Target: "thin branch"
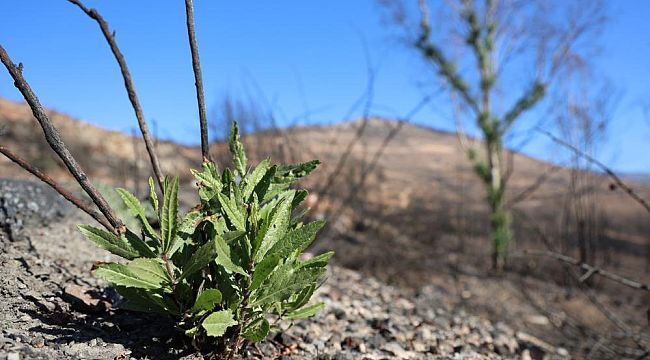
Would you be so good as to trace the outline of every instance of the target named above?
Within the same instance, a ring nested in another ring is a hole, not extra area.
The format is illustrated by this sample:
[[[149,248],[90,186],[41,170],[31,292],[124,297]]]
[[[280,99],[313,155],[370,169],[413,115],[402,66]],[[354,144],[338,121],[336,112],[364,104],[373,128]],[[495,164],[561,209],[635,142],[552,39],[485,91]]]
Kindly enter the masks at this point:
[[[548,176],[562,169],[560,166],[552,166],[551,168],[543,172],[534,182],[519,193],[511,198],[511,200],[507,201],[507,205],[511,206],[522,201],[526,199],[541,187],[548,178]]]
[[[45,138],[50,146],[63,162],[69,171],[107,219],[116,232],[121,232],[124,228],[124,226],[114,213],[104,198],[92,184],[85,173],[64,144],[57,129],[53,125],[32,89],[22,75],[22,64],[15,65],[3,47],[0,44],[0,59],[13,79],[15,87],[19,90],[29,105],[35,118],[37,119],[44,133]]]
[[[348,193],[344,200],[336,209],[329,212],[332,216],[328,219],[328,223],[335,224],[339,218],[343,213],[343,207],[352,204],[360,194],[360,190],[365,184],[370,174],[374,171],[379,160],[390,143],[401,130],[405,124],[410,123],[412,117],[416,115],[426,104],[430,102],[431,98],[432,97],[426,96],[413,108],[403,117],[401,117],[396,126],[391,129],[383,140],[378,149],[377,149],[368,165],[364,168],[359,181],[357,183]],[[322,236],[327,237],[335,228],[331,226],[327,228]],[[319,201],[313,209],[311,210],[315,212],[320,203]]]
[[[563,146],[573,151],[577,155],[600,168],[603,171],[613,180],[616,185],[625,191],[629,196],[643,207],[646,211],[650,213],[650,204],[643,198],[639,195],[631,188],[621,180],[619,176],[608,167],[596,159],[587,154],[586,154],[579,149],[557,137],[551,133],[539,127],[535,129],[550,138],[554,142]]]
[[[0,152],[12,161],[44,182],[49,185],[67,200],[89,215],[109,231],[115,232],[114,227],[99,213],[92,209],[80,199],[76,197],[58,184],[49,176],[30,164],[24,159],[0,144]]]
[[[99,13],[96,9],[90,9],[83,5],[80,0],[67,0],[78,7],[92,19],[97,22],[120,68],[126,90],[137,119],[147,151],[149,155],[154,174],[161,191],[163,191],[163,184],[164,178],[151,136],[138,98],[132,78],[127,66],[125,59],[118,46],[115,40],[115,32],[111,32],[108,24]]]
[[[538,256],[543,256],[553,258],[562,262],[579,267],[587,272],[584,274],[590,274],[589,277],[595,274],[598,274],[611,280],[632,288],[646,291],[650,291],[650,285],[626,278],[598,267],[581,262],[574,258],[552,251],[547,251],[525,250],[523,253],[527,255]],[[583,283],[586,279],[581,278],[580,279]]]
[[[532,108],[535,104],[541,100],[545,93],[546,87],[543,83],[536,81],[521,97],[509,111],[504,115],[503,122],[503,131],[508,129],[522,113]]]
[[[206,108],[205,103],[201,68],[200,63],[198,47],[194,27],[193,2],[192,0],[185,0],[186,18],[187,28],[189,41],[191,52],[193,69],[195,78],[196,93],[199,112],[202,157],[204,162],[210,161],[208,131]]]
[[[345,149],[339,159],[333,172],[328,177],[327,181],[320,191],[320,195],[324,197],[327,195],[343,170],[356,145],[362,138],[369,122],[370,118],[370,113],[374,97],[374,91],[376,75],[375,71],[372,66],[368,49],[365,42],[362,37],[362,41],[367,67],[367,75],[368,79],[366,93],[365,105],[363,111],[361,122],[353,137],[347,144]]]
[[[425,58],[431,61],[436,67],[441,75],[448,81],[451,86],[463,99],[466,104],[476,113],[480,113],[479,107],[476,101],[470,93],[469,85],[467,83],[457,71],[455,64],[448,60],[439,47],[431,43],[430,38],[431,29],[428,18],[429,12],[426,0],[420,0],[419,3],[421,15],[420,33],[415,44],[416,48],[420,50]]]
[[[380,158],[389,144],[402,128],[404,124],[410,122],[411,118],[421,110],[426,104],[430,102],[431,98],[430,96],[425,96],[414,108],[409,111],[406,116],[399,120],[397,125],[390,130],[373,156],[369,164],[364,170],[361,176],[361,179],[359,183],[355,188],[354,193],[357,193],[360,188],[364,185],[368,175],[373,172]]]

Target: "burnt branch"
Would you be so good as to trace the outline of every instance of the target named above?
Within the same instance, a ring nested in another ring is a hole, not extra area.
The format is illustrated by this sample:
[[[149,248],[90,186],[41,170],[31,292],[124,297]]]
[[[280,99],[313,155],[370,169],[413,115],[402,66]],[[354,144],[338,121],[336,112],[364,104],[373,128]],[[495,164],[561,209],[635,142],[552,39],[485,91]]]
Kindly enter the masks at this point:
[[[578,267],[585,271],[585,274],[580,277],[580,282],[583,282],[594,275],[598,274],[608,279],[638,290],[650,291],[650,285],[626,278],[598,267],[582,262],[574,258],[552,251],[542,251],[526,250],[523,254],[535,256],[543,256],[555,259],[562,262]]]
[[[22,64],[15,65],[3,47],[0,44],[0,59],[13,79],[15,87],[19,90],[30,107],[34,116],[39,123],[44,133],[46,140],[52,149],[63,162],[68,170],[92,200],[106,218],[112,227],[116,232],[120,232],[124,226],[114,213],[104,198],[89,180],[86,174],[69,151],[63,142],[58,131],[53,125],[32,89],[22,75]]]
[[[210,161],[208,131],[206,110],[201,69],[199,55],[198,46],[195,33],[194,26],[193,4],[192,0],[185,0],[186,18],[187,28],[192,60],[193,70],[195,78],[195,82],[197,101],[199,110],[199,114],[201,138],[201,146],[203,162]]]
[[[163,184],[164,178],[151,136],[138,98],[132,78],[127,66],[125,59],[118,46],[115,40],[115,33],[111,31],[108,24],[96,9],[90,9],[85,6],[78,0],[67,0],[71,3],[75,5],[91,18],[97,22],[120,68],[129,99],[134,110],[150,160],[157,182],[161,191],[163,191]]]
[[[55,182],[52,178],[27,162],[27,161],[15,153],[5,147],[0,145],[0,152],[12,161],[50,186],[67,200],[89,215],[109,231],[115,232],[114,227],[99,213],[90,208],[88,205]]]
[[[537,131],[549,137],[552,141],[569,149],[579,156],[598,167],[614,181],[615,185],[619,187],[625,191],[625,193],[642,206],[646,211],[650,213],[650,204],[630,187],[612,170],[601,162],[580,150],[576,147],[566,142],[547,131],[537,127]]]

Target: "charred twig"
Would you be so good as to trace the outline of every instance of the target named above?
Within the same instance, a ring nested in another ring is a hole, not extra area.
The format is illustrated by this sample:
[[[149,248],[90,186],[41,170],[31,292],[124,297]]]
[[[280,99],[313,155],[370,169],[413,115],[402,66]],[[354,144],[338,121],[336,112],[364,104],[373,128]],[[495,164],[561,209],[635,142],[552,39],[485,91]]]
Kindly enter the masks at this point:
[[[68,170],[92,200],[109,222],[111,226],[109,229],[119,233],[124,227],[104,198],[89,180],[86,174],[64,144],[58,131],[54,126],[30,86],[24,78],[22,74],[22,64],[15,65],[3,47],[0,44],[0,59],[13,79],[15,87],[19,90],[29,105],[35,118],[39,123],[44,133],[45,138],[50,146],[63,162]]]
[[[201,138],[201,143],[202,157],[204,162],[210,161],[208,131],[207,119],[204,95],[202,76],[199,55],[198,46],[194,29],[194,25],[193,4],[192,0],[185,0],[186,18],[187,28],[190,47],[191,51],[193,70],[194,71],[197,100],[199,110],[199,114]]]
[[[625,191],[629,196],[643,207],[646,211],[650,213],[650,204],[625,183],[621,179],[615,172],[601,162],[568,143],[557,137],[548,131],[538,127],[537,130],[548,137],[554,142],[563,146],[569,149],[579,156],[598,167],[608,175],[613,180],[616,185]]]
[[[44,182],[52,187],[56,191],[66,199],[93,218],[108,230],[110,231],[114,231],[113,226],[99,213],[92,209],[80,199],[76,197],[58,184],[49,176],[30,164],[23,158],[0,144],[0,152],[12,161]]]
[[[161,169],[159,160],[155,150],[143,112],[135,88],[132,78],[127,66],[125,59],[118,46],[115,40],[115,32],[111,32],[108,24],[96,9],[90,9],[83,5],[80,0],[67,0],[78,7],[92,19],[97,22],[120,68],[129,99],[134,110],[150,160],[157,182],[161,191],[163,191],[163,185],[164,177]]]
[[[610,272],[601,268],[584,263],[574,258],[558,253],[550,251],[544,251],[526,250],[523,254],[537,256],[544,256],[556,259],[562,262],[576,266],[586,271],[585,275],[580,278],[580,282],[583,282],[595,274],[598,274],[611,280],[632,288],[641,290],[650,291],[650,285],[641,283]]]

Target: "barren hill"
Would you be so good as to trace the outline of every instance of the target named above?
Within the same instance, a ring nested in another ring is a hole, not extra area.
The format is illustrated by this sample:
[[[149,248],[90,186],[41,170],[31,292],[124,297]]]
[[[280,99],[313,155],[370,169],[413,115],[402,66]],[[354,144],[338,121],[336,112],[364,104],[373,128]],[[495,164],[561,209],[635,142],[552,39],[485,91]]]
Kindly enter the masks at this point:
[[[262,132],[246,136],[245,141],[255,161],[270,154],[276,161],[295,162],[318,158],[324,163],[306,185],[317,197],[310,215],[326,217],[331,223],[312,251],[332,248],[338,252],[335,261],[339,264],[396,285],[405,286],[416,294],[425,286],[437,286],[444,290],[447,301],[498,320],[504,320],[583,356],[601,339],[599,334],[611,331],[622,332],[602,308],[612,310],[634,332],[648,332],[648,323],[643,319],[650,297],[593,277],[589,285],[602,297],[602,304],[594,304],[587,292],[581,292],[581,285],[568,280],[568,270],[554,261],[524,256],[523,249],[553,250],[577,257],[577,241],[587,241],[591,263],[643,282],[650,282],[650,215],[602,176],[594,173],[580,173],[546,163],[518,153],[508,153],[513,168],[509,198],[514,200],[516,241],[513,247],[512,273],[505,277],[486,277],[489,247],[486,212],[483,203],[484,191],[475,177],[455,134],[379,119],[326,126],[312,126]],[[143,144],[130,136],[105,130],[52,111],[51,117],[67,143],[94,180],[116,186],[126,186],[144,195],[144,188],[138,188],[150,172]],[[62,181],[69,179],[43,140],[40,130],[25,105],[0,99],[0,141]],[[162,141],[157,144],[165,172],[180,175],[185,182],[185,205],[192,205],[191,180],[188,169],[198,167],[199,149]],[[2,157],[0,163],[1,178],[25,178],[30,176]],[[643,197],[650,198],[650,186],[639,183],[630,184]],[[212,149],[216,160],[224,158],[224,144],[214,144]],[[630,346],[629,341],[608,339],[619,347]],[[351,149],[345,163],[340,160]],[[590,232],[581,231],[580,226],[587,226]]]

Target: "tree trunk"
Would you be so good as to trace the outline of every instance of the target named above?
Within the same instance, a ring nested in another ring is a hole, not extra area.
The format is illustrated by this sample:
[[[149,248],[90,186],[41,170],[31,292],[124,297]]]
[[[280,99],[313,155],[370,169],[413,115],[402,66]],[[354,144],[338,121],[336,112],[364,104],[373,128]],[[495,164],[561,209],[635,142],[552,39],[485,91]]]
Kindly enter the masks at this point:
[[[502,156],[502,149],[498,141],[487,142],[488,163],[490,174],[490,181],[487,185],[488,191],[488,199],[490,211],[490,236],[493,248],[492,255],[492,269],[497,272],[502,272],[505,268],[506,264],[508,247],[512,237],[511,222],[511,212],[506,208],[505,201],[505,188],[503,179]]]

